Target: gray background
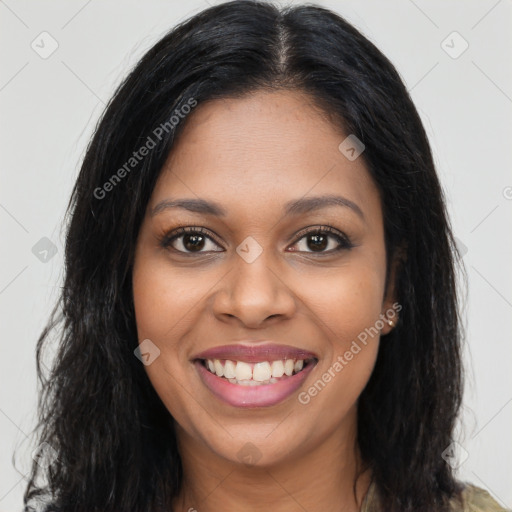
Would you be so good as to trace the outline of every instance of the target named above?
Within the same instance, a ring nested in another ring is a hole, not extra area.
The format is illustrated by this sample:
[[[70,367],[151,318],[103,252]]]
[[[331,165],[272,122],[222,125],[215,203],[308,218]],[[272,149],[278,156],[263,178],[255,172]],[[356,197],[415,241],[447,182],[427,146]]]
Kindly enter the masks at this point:
[[[34,345],[56,299],[63,274],[63,215],[80,160],[96,121],[117,83],[142,54],[177,22],[215,2],[200,0],[184,3],[176,0],[158,1],[42,1],[0,0],[0,103],[1,121],[0,214],[1,236],[0,299],[3,355],[0,360],[0,512],[20,510],[29,457],[35,445],[30,433],[34,424],[36,397]],[[459,476],[491,491],[502,504],[512,508],[512,388],[510,322],[512,307],[511,244],[512,177],[511,173],[512,55],[512,4],[511,0],[450,1],[400,0],[387,1],[318,1],[343,15],[372,40],[395,64],[408,87],[425,124],[446,193],[455,233],[465,254],[469,288],[463,310],[467,321],[467,378],[463,422],[456,451]],[[13,468],[11,457],[17,447],[17,470]],[[54,245],[57,253],[43,252]],[[45,55],[57,44],[58,48],[50,55]]]

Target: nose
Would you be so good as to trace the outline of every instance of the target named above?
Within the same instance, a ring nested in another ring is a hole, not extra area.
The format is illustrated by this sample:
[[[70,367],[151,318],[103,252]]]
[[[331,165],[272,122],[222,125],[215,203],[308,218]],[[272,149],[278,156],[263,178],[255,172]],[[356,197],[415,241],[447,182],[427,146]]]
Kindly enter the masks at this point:
[[[245,261],[236,254],[232,269],[222,281],[222,286],[217,291],[213,301],[213,312],[216,318],[225,322],[237,322],[248,328],[259,328],[267,326],[272,320],[277,321],[291,318],[295,311],[297,303],[290,285],[284,281],[277,269],[272,269],[268,260],[263,255],[251,263]]]

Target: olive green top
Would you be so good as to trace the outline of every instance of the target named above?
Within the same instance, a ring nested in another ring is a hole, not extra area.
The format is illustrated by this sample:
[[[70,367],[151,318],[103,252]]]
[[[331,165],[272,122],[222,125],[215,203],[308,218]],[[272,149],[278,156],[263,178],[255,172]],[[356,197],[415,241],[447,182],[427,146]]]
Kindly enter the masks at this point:
[[[463,504],[462,508],[458,501],[452,501],[450,509],[454,512],[512,512],[510,509],[505,509],[495,501],[487,491],[469,484],[465,484],[465,488],[462,492]],[[369,488],[362,505],[361,512],[382,512],[379,502],[376,486],[372,483]]]

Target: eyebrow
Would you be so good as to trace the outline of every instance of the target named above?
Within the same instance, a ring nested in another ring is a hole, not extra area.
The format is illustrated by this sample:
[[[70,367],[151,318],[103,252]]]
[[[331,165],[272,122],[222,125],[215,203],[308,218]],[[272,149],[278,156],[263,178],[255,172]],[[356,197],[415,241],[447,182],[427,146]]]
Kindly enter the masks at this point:
[[[322,195],[324,196],[304,197],[298,200],[286,203],[285,208],[285,214],[290,215],[297,215],[317,210],[328,207],[335,206],[350,208],[365,221],[365,218],[362,209],[354,202],[344,197],[335,195]]]
[[[179,208],[187,210],[192,212],[223,217],[227,215],[226,211],[221,206],[214,202],[201,199],[182,199],[172,200],[168,199],[160,202],[151,210],[151,216],[154,216],[168,209]]]
[[[292,201],[286,203],[284,209],[285,215],[298,215],[314,211],[328,207],[337,206],[349,208],[364,220],[365,218],[361,208],[354,202],[344,197],[335,195],[322,195],[324,196],[305,197]],[[151,217],[169,209],[178,208],[184,209],[196,213],[224,217],[227,215],[226,210],[217,203],[200,199],[185,198],[176,200],[168,199],[159,202],[151,211]]]

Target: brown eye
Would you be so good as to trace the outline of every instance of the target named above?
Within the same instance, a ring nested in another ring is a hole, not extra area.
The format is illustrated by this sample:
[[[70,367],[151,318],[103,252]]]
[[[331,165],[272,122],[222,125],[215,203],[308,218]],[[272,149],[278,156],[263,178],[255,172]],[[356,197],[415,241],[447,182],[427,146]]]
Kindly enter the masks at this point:
[[[169,248],[177,252],[185,254],[213,252],[222,252],[222,248],[214,241],[212,237],[206,234],[204,229],[200,228],[179,228],[179,229],[165,236],[160,242],[162,247],[169,249]]]
[[[183,240],[182,245],[189,251],[199,251],[204,247],[205,243],[205,237],[201,235],[191,234],[187,234],[182,236]]]
[[[345,249],[351,249],[353,246],[348,237],[334,228],[327,226],[322,226],[315,229],[305,230],[298,234],[298,239],[295,243],[296,248],[293,252],[300,252],[324,254],[330,254]]]
[[[328,245],[328,237],[324,235],[320,234],[314,234],[306,236],[308,240],[307,243],[307,247],[313,251],[323,251]]]

